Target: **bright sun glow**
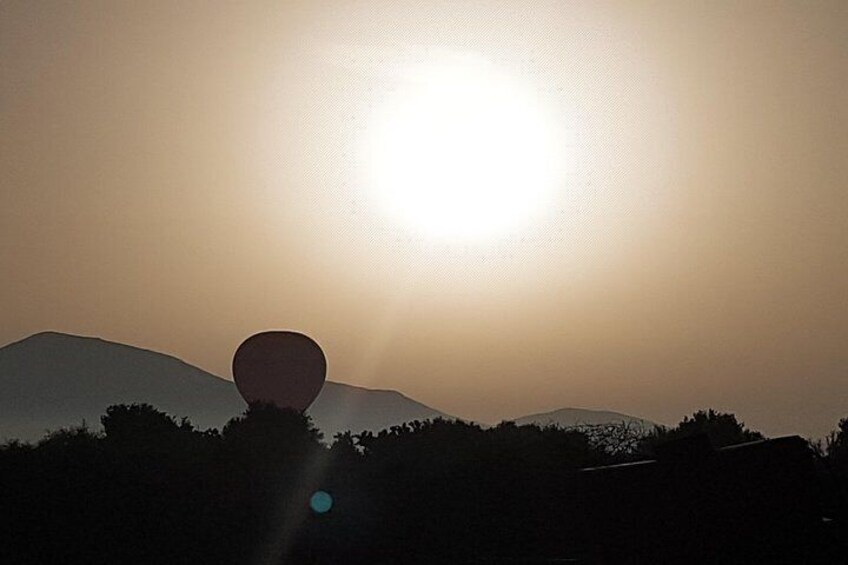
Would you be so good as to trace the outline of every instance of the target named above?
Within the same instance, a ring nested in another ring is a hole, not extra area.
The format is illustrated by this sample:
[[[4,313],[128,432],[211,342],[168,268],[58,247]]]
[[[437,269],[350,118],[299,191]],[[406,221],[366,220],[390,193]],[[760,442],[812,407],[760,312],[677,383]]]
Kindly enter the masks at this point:
[[[543,116],[532,93],[484,60],[466,57],[445,63],[410,68],[403,84],[393,95],[377,118],[370,143],[369,157],[372,180],[389,215],[417,231],[436,237],[474,239],[500,234],[519,227],[544,209],[555,183],[554,129]]]

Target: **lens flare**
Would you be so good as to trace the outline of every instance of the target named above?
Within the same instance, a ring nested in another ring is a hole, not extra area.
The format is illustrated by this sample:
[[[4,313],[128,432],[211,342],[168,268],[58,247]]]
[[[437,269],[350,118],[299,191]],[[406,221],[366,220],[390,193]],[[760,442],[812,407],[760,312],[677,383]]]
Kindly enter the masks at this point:
[[[333,505],[333,500],[331,495],[325,491],[321,490],[317,490],[311,497],[309,503],[312,510],[320,515],[330,511]]]

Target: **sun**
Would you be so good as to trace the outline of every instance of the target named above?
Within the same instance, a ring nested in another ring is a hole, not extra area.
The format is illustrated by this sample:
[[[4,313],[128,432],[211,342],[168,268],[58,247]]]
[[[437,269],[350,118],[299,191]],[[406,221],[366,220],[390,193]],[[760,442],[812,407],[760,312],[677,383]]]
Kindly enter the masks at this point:
[[[395,90],[375,117],[368,145],[371,183],[386,214],[412,230],[434,237],[469,240],[485,238],[517,229],[544,210],[554,189],[556,161],[554,128],[541,111],[533,92],[490,63],[477,57],[459,57],[449,61],[409,67],[400,86]]]

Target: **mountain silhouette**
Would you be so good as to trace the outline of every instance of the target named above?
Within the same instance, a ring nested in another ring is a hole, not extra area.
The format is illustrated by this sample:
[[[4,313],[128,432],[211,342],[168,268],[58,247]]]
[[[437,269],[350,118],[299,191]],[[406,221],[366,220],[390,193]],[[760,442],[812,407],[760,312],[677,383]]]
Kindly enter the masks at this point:
[[[514,420],[517,425],[537,424],[541,426],[554,425],[562,427],[590,426],[621,423],[633,426],[648,431],[658,426],[657,424],[648,420],[629,415],[611,411],[594,410],[575,408],[563,408],[554,411],[530,415]]]
[[[99,429],[99,419],[108,406],[115,404],[147,403],[178,418],[187,417],[198,428],[220,428],[231,418],[243,412],[247,406],[233,383],[165,354],[100,339],[53,332],[43,332],[0,348],[0,439],[37,440],[47,431],[78,424],[84,421],[94,429]],[[308,412],[329,441],[336,432],[347,431],[378,430],[408,421],[449,416],[394,391],[369,389],[328,381]]]

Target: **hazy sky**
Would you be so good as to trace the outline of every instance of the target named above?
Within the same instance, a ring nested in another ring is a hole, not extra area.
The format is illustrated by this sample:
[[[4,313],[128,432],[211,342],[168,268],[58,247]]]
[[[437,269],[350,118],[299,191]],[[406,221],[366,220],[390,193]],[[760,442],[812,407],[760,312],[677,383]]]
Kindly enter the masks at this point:
[[[323,345],[332,381],[399,390],[450,414],[490,421],[567,406],[614,409],[669,424],[704,406],[735,412],[752,427],[768,433],[825,434],[848,409],[848,2],[734,2],[245,2],[0,2],[0,344],[48,329],[102,337],[172,354],[229,379],[232,353],[244,338],[260,329],[289,328],[307,332]],[[420,65],[442,65],[456,59],[512,77],[556,132],[556,174],[544,209],[502,232],[474,240],[429,236],[388,213],[374,188],[369,153],[379,119]]]

